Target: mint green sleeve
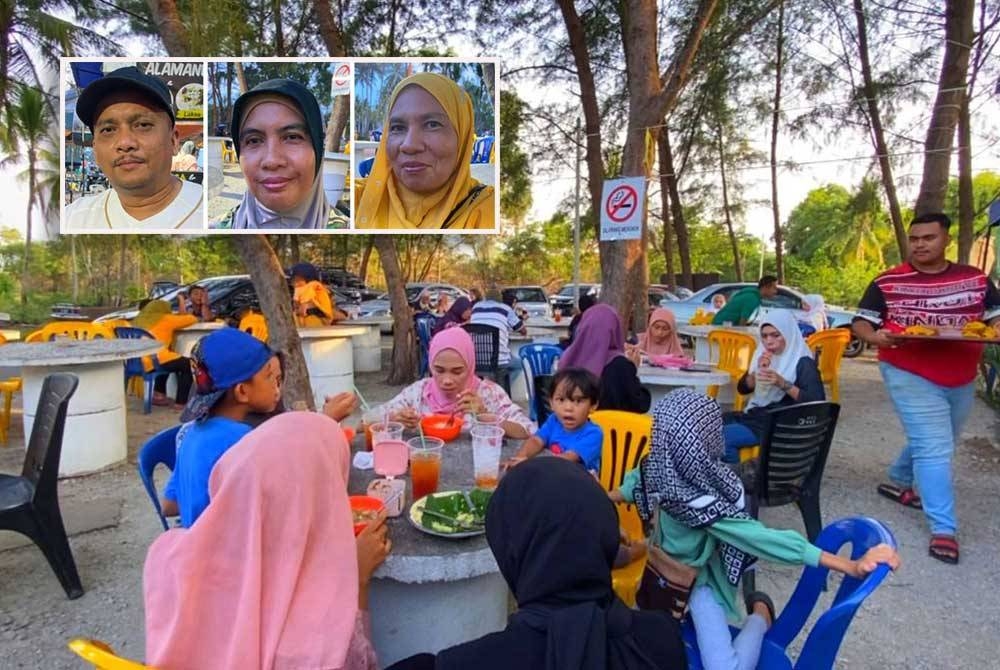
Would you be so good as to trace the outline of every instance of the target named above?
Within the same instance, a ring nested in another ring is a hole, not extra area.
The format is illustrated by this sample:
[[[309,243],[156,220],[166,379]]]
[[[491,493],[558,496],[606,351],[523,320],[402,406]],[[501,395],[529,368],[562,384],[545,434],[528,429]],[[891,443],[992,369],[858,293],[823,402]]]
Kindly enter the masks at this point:
[[[822,551],[796,531],[771,529],[754,519],[727,519],[717,521],[703,530],[719,540],[770,562],[789,565],[801,565],[818,566]]]
[[[636,468],[626,473],[621,486],[619,490],[626,502],[630,503],[634,503],[634,491],[635,487],[641,485],[639,468]]]

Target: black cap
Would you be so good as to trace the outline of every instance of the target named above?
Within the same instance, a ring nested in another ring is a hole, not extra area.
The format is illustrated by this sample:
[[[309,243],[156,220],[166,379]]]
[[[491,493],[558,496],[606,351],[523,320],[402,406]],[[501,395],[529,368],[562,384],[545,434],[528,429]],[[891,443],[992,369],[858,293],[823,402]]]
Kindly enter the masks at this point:
[[[290,98],[302,114],[309,132],[316,158],[315,172],[317,176],[322,168],[324,152],[325,131],[318,102],[314,94],[301,84],[289,79],[272,79],[261,83],[240,96],[233,105],[231,128],[231,136],[233,140],[237,157],[239,157],[240,149],[239,135],[245,107],[253,97],[263,94],[275,94]]]
[[[156,77],[142,73],[136,66],[130,66],[112,71],[88,85],[81,94],[76,103],[76,115],[93,131],[98,105],[104,97],[111,93],[131,88],[142,92],[169,114],[172,122],[176,120],[171,92],[164,82]]]

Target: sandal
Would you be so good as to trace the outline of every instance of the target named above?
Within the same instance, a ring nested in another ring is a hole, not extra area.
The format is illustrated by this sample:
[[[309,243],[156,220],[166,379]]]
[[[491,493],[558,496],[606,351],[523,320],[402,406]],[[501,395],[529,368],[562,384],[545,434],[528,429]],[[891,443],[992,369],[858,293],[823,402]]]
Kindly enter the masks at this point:
[[[754,605],[759,602],[764,604],[768,610],[770,620],[768,623],[768,627],[772,626],[776,618],[775,607],[773,602],[767,594],[761,591],[753,591],[745,597],[745,605],[748,616],[754,613]]]
[[[959,547],[955,537],[948,535],[932,535],[929,548],[929,555],[936,559],[949,564],[958,564],[959,560]]]
[[[882,483],[876,488],[879,494],[904,506],[916,509],[923,509],[921,499],[911,487],[904,488],[890,483]]]
[[[161,396],[154,395],[150,403],[155,406],[169,406],[174,403],[165,395]]]

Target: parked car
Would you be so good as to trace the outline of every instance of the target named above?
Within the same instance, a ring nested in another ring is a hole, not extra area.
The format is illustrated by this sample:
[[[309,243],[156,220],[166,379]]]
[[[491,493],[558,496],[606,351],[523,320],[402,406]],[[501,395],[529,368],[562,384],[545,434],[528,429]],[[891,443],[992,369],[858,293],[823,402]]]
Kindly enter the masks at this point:
[[[574,284],[568,284],[563,286],[557,294],[550,296],[549,301],[554,313],[558,311],[562,316],[571,316],[575,310],[576,307],[574,299]],[[591,294],[596,298],[600,298],[601,284],[580,284],[579,295]]]
[[[715,295],[722,294],[728,299],[732,294],[746,287],[756,286],[756,283],[733,283],[715,283],[696,292],[689,298],[678,301],[662,300],[660,306],[668,308],[674,312],[678,325],[686,325],[698,308],[708,311],[713,311],[712,300]],[[763,300],[754,322],[759,323],[764,315],[771,309],[780,308],[792,310],[795,317],[802,321],[808,321],[807,312],[802,309],[805,295],[794,289],[779,285],[777,294],[774,298]],[[827,305],[827,321],[831,328],[849,328],[856,313]],[[864,351],[864,343],[852,333],[851,340],[845,352],[846,357],[856,357]]]
[[[59,320],[89,320],[87,316],[82,313],[80,306],[72,303],[57,303],[51,306],[50,317]]]
[[[552,311],[547,295],[541,286],[516,286],[502,289],[502,296],[505,303],[511,296],[516,300],[517,308],[524,311],[528,318],[535,317],[551,317]]]
[[[176,282],[167,280],[162,280],[160,281],[154,281],[150,289],[149,298],[156,299],[165,294],[175,289],[179,288],[180,285]]]
[[[453,300],[459,297],[470,297],[465,291],[452,285],[440,283],[416,282],[418,283],[407,283],[405,289],[407,300],[411,308],[417,309],[419,302],[419,298],[422,292],[427,291],[430,297],[430,306],[435,309],[442,293],[447,295]],[[390,299],[388,293],[382,293],[373,299],[361,301],[359,305],[359,318],[378,317],[392,316]],[[383,328],[383,332],[391,332],[387,331]]]

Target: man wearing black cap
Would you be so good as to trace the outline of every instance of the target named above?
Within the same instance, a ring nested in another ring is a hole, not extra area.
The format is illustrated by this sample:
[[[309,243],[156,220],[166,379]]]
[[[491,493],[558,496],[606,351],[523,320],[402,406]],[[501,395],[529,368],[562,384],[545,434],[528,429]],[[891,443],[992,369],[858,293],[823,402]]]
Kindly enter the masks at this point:
[[[91,130],[94,137],[93,146],[96,162],[113,187],[109,191],[80,199],[66,207],[65,231],[113,230],[137,232],[168,232],[179,229],[199,229],[203,227],[202,190],[199,185],[176,178],[170,171],[172,158],[178,147],[179,132],[176,127],[170,90],[160,79],[143,73],[137,67],[125,67],[113,71],[88,85],[77,100],[76,113]]]

